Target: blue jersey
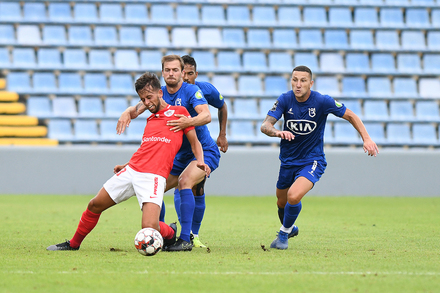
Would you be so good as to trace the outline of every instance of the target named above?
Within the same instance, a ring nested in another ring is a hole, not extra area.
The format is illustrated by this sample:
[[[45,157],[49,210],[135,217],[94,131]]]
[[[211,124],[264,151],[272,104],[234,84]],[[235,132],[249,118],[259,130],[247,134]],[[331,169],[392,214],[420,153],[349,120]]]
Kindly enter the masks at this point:
[[[225,102],[223,97],[219,92],[211,83],[205,82],[200,82],[196,81],[195,83],[201,90],[208,104],[218,109],[222,107]]]
[[[298,102],[292,90],[280,95],[273,107],[267,114],[279,120],[284,115],[284,123],[283,130],[292,132],[296,137],[291,141],[282,139],[280,145],[280,154],[279,156],[282,166],[296,166],[311,163],[316,160],[326,163],[323,147],[324,144],[323,139],[325,126],[328,114],[332,113],[340,118],[345,114],[346,108],[343,104],[336,101],[331,97],[327,95],[323,95],[315,91],[311,91],[309,98],[304,102]]]
[[[162,86],[163,95],[163,99],[169,104],[174,105],[186,107],[192,118],[198,115],[194,108],[199,105],[208,104],[202,92],[198,86],[190,84],[183,82],[181,87],[176,93],[172,94],[168,93],[166,86]],[[200,142],[204,150],[214,146],[217,147],[216,144],[212,138],[206,125],[198,126],[195,127],[198,139]],[[191,146],[186,136],[184,136],[182,146],[178,152],[177,156],[186,155],[191,156],[193,155],[192,151]]]

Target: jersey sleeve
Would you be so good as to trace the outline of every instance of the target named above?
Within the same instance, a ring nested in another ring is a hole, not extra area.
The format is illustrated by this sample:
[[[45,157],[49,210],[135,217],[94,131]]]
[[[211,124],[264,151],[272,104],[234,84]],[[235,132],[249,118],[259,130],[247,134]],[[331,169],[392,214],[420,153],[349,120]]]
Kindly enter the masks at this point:
[[[326,114],[332,113],[333,114],[338,117],[342,117],[345,113],[346,112],[346,108],[344,104],[337,101],[333,98],[327,95],[324,95],[324,102],[326,110]]]
[[[225,102],[223,97],[219,92],[211,83],[205,82],[196,82],[196,85],[201,89],[208,104],[218,109],[222,107]]]
[[[283,94],[278,97],[278,98],[271,109],[268,111],[267,115],[271,116],[278,120],[281,118],[284,112],[285,102],[285,95]]]
[[[191,85],[188,89],[188,93],[190,97],[190,103],[194,109],[197,105],[208,104],[207,101],[204,96],[203,93],[199,87],[195,85]]]

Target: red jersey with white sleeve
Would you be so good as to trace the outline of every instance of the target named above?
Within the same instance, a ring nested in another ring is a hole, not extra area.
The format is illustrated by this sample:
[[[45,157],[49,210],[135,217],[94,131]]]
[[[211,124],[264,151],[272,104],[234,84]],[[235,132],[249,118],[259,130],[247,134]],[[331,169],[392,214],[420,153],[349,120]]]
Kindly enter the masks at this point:
[[[167,121],[179,119],[174,114],[181,114],[190,117],[190,115],[186,108],[182,106],[174,106],[168,105],[165,109],[153,114],[147,118],[147,123],[144,132],[141,145],[137,151],[133,155],[129,162],[129,166],[137,172],[156,174],[168,178],[172,168],[174,159],[182,144],[183,135],[195,128],[192,126],[187,128],[182,131],[175,132],[170,130],[171,126],[167,126]]]

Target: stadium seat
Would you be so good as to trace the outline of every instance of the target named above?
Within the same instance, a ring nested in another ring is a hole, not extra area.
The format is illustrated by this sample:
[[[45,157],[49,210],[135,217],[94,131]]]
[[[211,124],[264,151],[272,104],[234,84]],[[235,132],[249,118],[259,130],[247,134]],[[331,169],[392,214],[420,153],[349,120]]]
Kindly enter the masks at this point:
[[[126,132],[120,135],[119,136],[116,132],[117,119],[106,119],[101,121],[100,126],[100,140],[103,141],[117,142],[118,141],[125,141],[126,139]]]
[[[371,56],[371,60],[372,70],[373,72],[384,73],[390,73],[395,72],[395,61],[393,55],[390,53],[373,53]]]
[[[178,47],[197,47],[197,42],[195,32],[193,28],[181,27],[174,27],[171,32],[172,36],[172,42],[173,46]]]
[[[33,75],[33,91],[35,92],[42,93],[46,93],[50,94],[56,92],[57,90],[55,75],[51,72],[35,72]]]
[[[174,22],[174,10],[173,6],[166,4],[152,4],[150,9],[151,11],[151,22],[159,24],[173,24]]]
[[[119,94],[136,95],[134,84],[133,80],[130,74],[122,73],[120,74],[114,73],[110,76],[109,80],[110,88],[110,92],[115,94]]]
[[[35,68],[36,66],[36,62],[35,53],[34,49],[30,48],[17,48],[13,49],[12,54],[13,66],[19,68]]]
[[[427,34],[427,39],[428,49],[433,50],[440,50],[440,32],[436,31],[428,31]]]
[[[40,31],[39,27],[36,25],[21,25],[17,27],[17,42],[18,44],[29,45],[34,45],[41,44],[41,40]]]
[[[74,17],[76,22],[89,23],[96,23],[98,20],[97,7],[95,3],[86,3],[76,2],[74,6]]]
[[[252,98],[253,99],[235,99],[233,105],[233,112],[231,111],[233,113],[231,118],[237,119],[241,119],[246,118],[255,119],[259,113],[258,109],[257,100]]]
[[[145,51],[141,51],[140,55],[141,65],[140,65],[143,70],[150,71],[161,71],[161,61],[160,61],[163,55],[160,51],[149,51],[143,50]]]
[[[39,117],[37,118],[45,118],[52,117],[52,107],[50,99],[48,97],[44,96],[45,97],[29,97],[27,100],[27,115]]]
[[[317,57],[314,53],[300,52],[296,52],[294,56],[294,66],[304,65],[308,67],[313,71],[311,72],[315,72],[319,70]]]
[[[298,7],[284,6],[280,6],[278,9],[278,21],[279,25],[284,26],[297,26],[301,25],[301,13]]]
[[[65,26],[57,25],[47,25],[43,27],[43,42],[44,44],[53,45],[63,45],[67,43],[66,35],[66,31],[64,27]]]
[[[219,5],[202,5],[201,12],[202,19],[202,23],[208,25],[224,25],[225,23],[225,14],[223,6]]]
[[[90,68],[99,69],[109,69],[113,68],[113,66],[111,54],[109,50],[105,49],[93,49],[89,51],[89,62]]]
[[[329,144],[333,143],[334,138],[333,135],[333,123],[327,121],[327,122],[324,129],[324,136],[323,138],[324,144]]]
[[[419,91],[420,97],[425,98],[440,98],[440,82],[438,78],[420,78],[419,81]]]
[[[86,73],[84,76],[84,88],[85,92],[89,93],[104,94],[108,92],[107,83],[107,77],[102,73]]]
[[[242,143],[250,142],[250,143],[255,141],[256,137],[254,125],[252,121],[236,121],[232,120],[234,121],[230,121],[230,125],[229,129],[230,129],[229,139],[231,142]]]
[[[97,97],[81,97],[78,102],[78,115],[79,117],[92,118],[100,118],[104,116],[102,102],[101,98]]]
[[[75,93],[82,92],[83,90],[81,79],[80,75],[76,73],[67,73],[63,72],[59,74],[58,81],[59,87],[59,91],[63,93]]]
[[[243,29],[239,28],[224,28],[223,31],[223,43],[225,47],[234,48],[238,48],[245,47],[246,45],[245,40],[244,33]]]
[[[250,23],[250,14],[249,9],[247,6],[237,5],[238,6],[233,5],[229,5],[226,9],[227,21],[228,24],[235,25],[249,25]]]
[[[125,46],[142,46],[145,44],[141,27],[128,27],[124,26],[119,28],[119,43]]]
[[[347,53],[346,56],[346,70],[347,72],[366,73],[370,72],[369,57],[367,54],[361,53]]]
[[[145,33],[146,37],[146,45],[149,47],[169,47],[170,45],[169,35],[168,31],[166,27],[147,27]]]
[[[292,57],[289,53],[285,52],[270,52],[268,56],[269,62],[269,70],[273,72],[291,73],[291,72],[293,68]]]
[[[371,31],[369,30],[351,30],[350,33],[350,44],[351,48],[356,49],[373,49],[374,47],[373,39],[373,35]]]
[[[397,66],[398,72],[405,73],[420,73],[421,71],[421,67],[420,58],[418,54],[415,54],[410,53],[406,54],[398,54],[397,57]]]
[[[65,117],[72,118],[76,117],[78,112],[77,111],[75,99],[72,97],[58,97],[52,100],[53,114],[54,117],[64,118]]]
[[[417,98],[419,97],[417,89],[416,80],[410,77],[395,77],[394,80],[394,96],[396,97]]]
[[[385,132],[384,127],[382,123],[374,122],[365,122],[364,125],[368,132],[368,133],[373,141],[377,144],[385,144],[386,142]]]
[[[71,7],[69,3],[57,3],[51,2],[53,3],[49,3],[48,8],[49,16],[49,20],[53,22],[59,23],[60,22],[70,22],[73,20],[71,11]]]
[[[252,10],[252,21],[254,25],[263,25],[272,26],[277,24],[274,7],[272,6],[254,6]]]
[[[439,27],[440,25],[440,9],[432,9],[431,12],[431,23],[433,27]]]
[[[365,85],[365,80],[361,77],[344,76],[342,80],[342,94],[343,96],[354,97],[364,97],[368,94],[366,94]]]
[[[212,120],[211,123],[207,124],[207,126],[212,138],[213,138],[215,141],[217,137],[218,137],[220,129],[219,126],[218,121]],[[211,111],[211,116],[213,112],[214,111]]]
[[[191,55],[196,61],[197,65],[197,71],[212,71],[216,69],[214,54],[212,52],[208,51],[193,51]]]
[[[349,123],[345,121],[343,122],[334,122],[334,138],[333,142],[338,144],[358,144],[362,142],[361,138],[360,138],[358,133],[354,127]]]
[[[264,72],[268,70],[267,66],[266,57],[264,53],[262,52],[244,52],[242,56],[243,60],[243,68],[245,71],[258,72]]]
[[[324,33],[324,39],[325,47],[329,49],[344,49],[348,48],[348,41],[347,34],[345,30],[326,30]]]
[[[238,78],[238,83],[239,93],[240,95],[253,96],[261,96],[263,92],[261,79],[259,76],[253,75],[240,75]]]
[[[273,47],[276,48],[290,49],[295,48],[298,46],[296,33],[295,30],[291,29],[274,29],[272,34],[273,38]]]
[[[321,71],[330,72],[336,73],[345,72],[345,69],[342,55],[338,53],[321,53],[320,56],[320,67]]]
[[[207,75],[203,74],[199,74],[197,78],[197,81],[202,82],[206,82],[211,83],[210,77]]]
[[[78,119],[74,121],[74,131],[75,133],[74,138],[78,141],[95,141],[99,140],[99,137],[97,124],[95,119]]]
[[[247,43],[248,47],[253,48],[267,48],[271,47],[271,42],[269,30],[265,29],[249,29],[247,32]]]
[[[326,11],[324,7],[309,7],[305,6],[303,10],[303,21],[304,25],[313,26],[317,26],[324,27],[328,25]]]
[[[139,142],[139,144],[142,140],[142,138],[145,128],[146,124],[146,120],[144,119],[138,119],[131,121],[131,122],[129,126],[126,130],[126,139],[131,142]]]
[[[178,25],[182,25],[186,24],[191,25],[196,25],[200,23],[199,8],[195,5],[178,5],[176,8],[176,20]]]
[[[419,27],[423,28],[430,27],[429,17],[428,10],[425,8],[407,8],[406,11],[406,26],[409,27]]]
[[[104,101],[104,109],[105,115],[106,117],[110,117],[119,118],[122,112],[123,112],[127,109],[128,105],[127,99],[126,98],[112,97],[107,97]]]
[[[416,123],[414,124],[413,125],[412,131],[413,137],[413,143],[417,145],[438,145],[439,141],[437,137],[437,132],[435,126],[431,124],[427,124],[423,123],[423,124]]]
[[[396,145],[409,144],[412,142],[410,132],[410,127],[408,124],[402,123],[388,123],[386,127],[387,131],[387,140],[388,144]]]
[[[273,108],[274,104],[277,101],[274,99],[261,99],[260,102],[260,114],[262,118],[264,118],[266,117],[268,112]],[[279,95],[284,92],[280,91],[277,95],[279,96]]]
[[[10,72],[7,76],[7,87],[8,91],[15,91],[19,93],[27,92],[31,91],[30,78],[29,74],[26,72]]]
[[[382,49],[389,50],[395,50],[400,48],[399,39],[399,38],[398,34],[396,30],[377,30],[376,33],[376,47],[379,49],[384,50]]]
[[[232,51],[219,51],[217,55],[217,61],[218,67],[217,67],[219,71],[239,72],[243,70],[241,59],[239,53]]]
[[[126,3],[125,6],[125,22],[134,23],[140,23],[145,24],[148,20],[148,15],[146,5],[146,3],[142,4],[133,3]]]
[[[96,26],[94,30],[94,37],[95,43],[96,45],[105,46],[114,46],[118,44],[117,36],[116,27],[98,26]]]
[[[237,91],[236,84],[234,77],[231,75],[214,75],[212,78],[212,84],[225,96],[233,96],[237,95]]]
[[[281,76],[266,76],[264,80],[265,88],[265,94],[268,95],[277,96],[277,97],[282,93],[284,93],[288,91],[288,84],[287,79]],[[266,113],[264,113],[265,117]]]
[[[70,119],[50,119],[48,123],[48,137],[52,139],[56,139],[62,141],[69,141],[73,139],[72,127]]]
[[[389,105],[390,113],[390,119],[400,121],[410,121],[414,120],[414,112],[412,103],[409,101],[400,101],[392,100]]]
[[[416,100],[415,105],[415,110],[416,108],[415,115],[417,120],[422,121],[427,121],[432,122],[430,121],[438,122],[440,119],[440,115],[439,106],[437,102],[435,101],[430,101]]]
[[[331,7],[329,10],[329,24],[333,26],[337,26],[350,27],[353,25],[352,17],[352,13],[349,7]]]
[[[0,2],[0,19],[3,21],[20,21],[22,20],[20,4],[19,2]]]
[[[375,8],[357,7],[355,7],[354,12],[354,22],[356,26],[361,27],[376,27],[379,25],[378,18],[378,14]]]
[[[391,87],[391,83],[389,78],[387,77],[370,77],[367,79],[367,83],[368,95],[371,97],[392,97]]]
[[[74,45],[91,45],[92,43],[92,37],[91,28],[88,26],[71,26],[68,28],[69,44]]]
[[[363,117],[362,108],[361,104],[359,99],[353,99],[349,100],[339,101],[342,102],[345,106],[345,107],[349,109],[361,118]],[[337,118],[335,119],[339,119],[341,118]]]
[[[422,5],[420,6],[429,5],[434,5],[434,0],[411,0],[411,4],[414,5]]]
[[[425,38],[424,33],[421,31],[402,31],[401,35],[402,43],[402,48],[404,49],[411,50],[415,50],[417,51],[426,49]]]
[[[223,46],[222,35],[220,29],[216,28],[201,28],[198,30],[198,34],[199,46],[201,47],[214,48],[218,48]]]
[[[45,3],[41,3],[25,2],[23,6],[23,19],[27,21],[43,22],[47,20]]]
[[[321,30],[317,29],[301,29],[299,32],[299,43],[302,48],[321,48],[323,47],[323,43]]]
[[[404,26],[403,15],[401,8],[386,8],[384,7],[380,9],[380,23],[382,27],[402,27]]]
[[[66,49],[63,54],[64,58],[64,67],[68,69],[74,69],[87,68],[86,55],[85,51],[82,49]]]
[[[0,44],[6,44],[10,45],[11,44],[15,44],[15,34],[13,25],[0,25]],[[0,5],[2,4],[1,2]]]
[[[424,54],[423,57],[423,63],[424,67],[423,70],[425,73],[429,73],[440,74],[440,54]]]
[[[315,78],[315,82],[314,84],[316,91],[320,92],[322,94],[333,96],[340,96],[340,93],[338,79],[334,76],[319,76]]]
[[[9,54],[9,50],[6,48],[0,48],[0,67],[5,68],[7,68],[11,66],[10,58]]]
[[[129,70],[138,70],[139,68],[139,61],[137,52],[134,50],[129,49],[125,50],[117,50],[114,55],[114,59],[115,67],[116,69]]]
[[[123,22],[122,9],[121,5],[118,3],[102,3],[101,2],[99,12],[100,10],[100,20],[101,22],[110,23],[121,23]]]
[[[369,120],[382,121],[386,121],[389,119],[388,108],[385,100],[366,100],[363,105],[364,111],[364,119]]]

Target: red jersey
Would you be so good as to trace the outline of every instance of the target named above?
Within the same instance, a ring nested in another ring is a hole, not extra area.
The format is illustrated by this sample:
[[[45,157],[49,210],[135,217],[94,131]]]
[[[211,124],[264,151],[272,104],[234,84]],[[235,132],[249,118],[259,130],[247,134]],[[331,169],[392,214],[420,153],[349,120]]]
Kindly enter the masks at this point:
[[[192,126],[187,128],[182,131],[175,132],[170,130],[171,126],[167,126],[167,121],[179,119],[174,114],[181,114],[190,117],[189,112],[183,106],[174,106],[168,105],[165,109],[153,114],[147,118],[147,123],[144,132],[141,145],[137,151],[133,155],[129,162],[129,166],[137,172],[156,174],[168,178],[172,168],[174,159],[181,146],[183,138],[183,135],[195,128]]]

